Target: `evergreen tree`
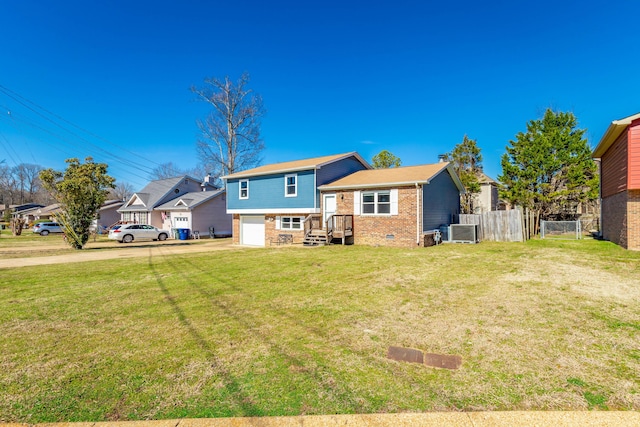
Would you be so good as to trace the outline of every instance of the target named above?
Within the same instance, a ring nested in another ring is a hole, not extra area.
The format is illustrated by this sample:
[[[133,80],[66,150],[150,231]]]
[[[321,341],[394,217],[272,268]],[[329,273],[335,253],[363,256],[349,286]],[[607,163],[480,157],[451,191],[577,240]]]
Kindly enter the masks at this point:
[[[567,218],[574,217],[579,203],[597,198],[598,190],[598,181],[596,164],[591,157],[591,150],[584,136],[586,130],[578,128],[577,118],[571,113],[557,112],[547,108],[542,119],[527,122],[527,131],[518,133],[515,140],[511,142],[501,160],[503,172],[499,179],[503,185],[500,196],[512,204],[532,209],[538,219],[547,219],[551,217]]]
[[[452,152],[445,154],[445,160],[452,162],[454,169],[465,188],[465,193],[461,195],[461,211],[466,214],[473,213],[475,196],[481,191],[479,176],[482,171],[482,156],[476,140],[470,138],[464,134],[463,141],[455,146]]]
[[[390,152],[386,150],[382,150],[381,152],[376,155],[372,158],[372,166],[376,169],[381,169],[399,167],[401,166],[401,159]]]

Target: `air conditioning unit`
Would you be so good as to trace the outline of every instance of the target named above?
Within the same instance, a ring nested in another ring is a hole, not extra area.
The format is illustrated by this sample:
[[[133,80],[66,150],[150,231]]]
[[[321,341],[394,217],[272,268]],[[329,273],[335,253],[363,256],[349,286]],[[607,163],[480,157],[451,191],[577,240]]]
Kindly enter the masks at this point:
[[[451,224],[449,227],[449,241],[457,243],[475,243],[479,242],[478,225],[474,224]]]

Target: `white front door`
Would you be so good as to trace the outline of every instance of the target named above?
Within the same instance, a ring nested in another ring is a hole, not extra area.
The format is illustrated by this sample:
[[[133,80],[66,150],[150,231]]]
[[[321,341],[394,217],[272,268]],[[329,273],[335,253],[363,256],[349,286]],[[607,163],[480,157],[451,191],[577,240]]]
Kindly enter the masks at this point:
[[[259,246],[265,246],[265,217],[263,216],[242,215],[240,218],[240,243],[244,245]]]
[[[323,221],[322,228],[324,229],[326,226],[326,222],[332,215],[336,214],[337,209],[336,198],[336,194],[323,194]]]

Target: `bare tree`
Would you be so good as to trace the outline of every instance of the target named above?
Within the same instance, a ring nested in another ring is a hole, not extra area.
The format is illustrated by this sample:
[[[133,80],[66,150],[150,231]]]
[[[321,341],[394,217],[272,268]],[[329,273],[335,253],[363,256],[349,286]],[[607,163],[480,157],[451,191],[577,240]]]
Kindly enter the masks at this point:
[[[159,180],[164,179],[171,178],[184,175],[190,175],[194,177],[204,177],[205,173],[203,172],[202,168],[196,167],[189,169],[184,169],[180,168],[172,162],[168,162],[160,165],[152,170],[151,174],[149,176],[150,179],[155,180]]]
[[[13,168],[14,175],[19,183],[21,203],[32,202],[36,199],[37,194],[42,187],[42,184],[39,177],[40,172],[44,168],[38,165],[22,163]]]
[[[171,178],[185,174],[184,171],[172,162],[168,162],[159,165],[153,169],[149,176],[150,179],[155,180],[159,180],[164,179]]]
[[[19,204],[40,201],[42,193],[42,184],[39,178],[39,173],[43,168],[39,165],[23,163],[13,167],[10,167],[0,163],[0,192],[3,203],[10,204]]]
[[[4,164],[0,164],[0,192],[2,196],[2,203],[8,205],[15,203],[16,188],[17,189],[16,183],[10,167]]]
[[[198,120],[197,124],[202,134],[202,138],[197,141],[197,150],[202,164],[215,178],[253,167],[259,164],[261,160],[260,154],[265,147],[260,134],[260,121],[265,113],[261,97],[246,87],[250,78],[248,73],[243,73],[239,80],[234,83],[227,76],[223,79],[213,78],[207,78],[203,87],[192,87],[191,91],[196,94],[198,98],[212,105],[212,112],[203,120]]]
[[[114,188],[110,192],[109,197],[110,197],[116,200],[120,200],[125,201],[129,199],[133,195],[134,191],[133,186],[129,183],[122,182],[118,182]]]

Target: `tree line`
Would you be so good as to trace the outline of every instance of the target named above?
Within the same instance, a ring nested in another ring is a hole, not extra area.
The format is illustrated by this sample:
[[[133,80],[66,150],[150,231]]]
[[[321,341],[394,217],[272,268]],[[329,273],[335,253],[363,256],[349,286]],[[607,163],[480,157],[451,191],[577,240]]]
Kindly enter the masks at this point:
[[[0,205],[15,205],[27,203],[40,203],[44,205],[48,204],[53,201],[48,192],[42,186],[39,176],[39,174],[43,167],[35,164],[22,163],[12,167],[4,163],[0,163]]]
[[[499,195],[502,200],[512,206],[528,209],[534,213],[537,224],[540,220],[559,219],[575,219],[578,206],[583,203],[597,200],[599,193],[599,181],[596,163],[591,157],[591,149],[585,137],[586,130],[579,128],[577,119],[573,113],[547,109],[541,118],[529,121],[526,125],[526,130],[518,133],[514,140],[510,140],[501,159],[502,172],[498,177]],[[461,197],[461,213],[474,213],[476,197],[480,192],[483,170],[481,150],[476,140],[464,135],[463,140],[444,156],[444,160],[451,162],[466,191]],[[398,167],[401,163],[400,159],[384,150],[373,158],[373,167]]]

